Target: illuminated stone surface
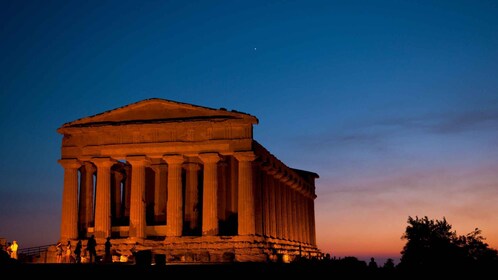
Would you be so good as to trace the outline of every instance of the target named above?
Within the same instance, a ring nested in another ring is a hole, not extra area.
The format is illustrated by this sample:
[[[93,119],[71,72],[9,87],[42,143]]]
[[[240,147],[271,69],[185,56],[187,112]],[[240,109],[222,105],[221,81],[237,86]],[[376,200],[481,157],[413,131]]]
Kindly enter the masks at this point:
[[[257,117],[244,113],[203,107],[161,99],[149,99],[64,124],[57,131],[63,135],[60,164],[65,169],[61,229],[61,240],[87,239],[92,233],[97,239],[99,252],[103,255],[103,245],[107,236],[112,236],[113,249],[116,254],[130,256],[133,245],[138,250],[151,250],[153,254],[165,254],[167,262],[214,262],[291,260],[299,255],[312,256],[319,254],[316,244],[314,208],[316,173],[288,167],[253,139],[253,125],[258,123]]]

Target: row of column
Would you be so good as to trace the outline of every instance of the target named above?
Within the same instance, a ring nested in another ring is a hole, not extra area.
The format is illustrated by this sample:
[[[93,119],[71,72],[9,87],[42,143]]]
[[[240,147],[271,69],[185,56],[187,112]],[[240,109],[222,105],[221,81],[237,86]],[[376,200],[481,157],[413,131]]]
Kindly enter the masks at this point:
[[[157,174],[161,173],[161,168],[167,168],[167,193],[162,193],[156,187],[155,207],[167,205],[166,214],[166,236],[181,236],[183,228],[183,216],[190,220],[192,226],[197,223],[199,213],[193,205],[198,204],[197,183],[197,172],[200,168],[195,164],[187,164],[187,180],[185,203],[186,210],[184,214],[182,184],[182,165],[185,159],[182,155],[166,155],[162,159],[167,163],[167,167],[158,167]],[[93,178],[92,162],[96,167],[97,176],[95,206],[94,233],[97,238],[104,238],[111,235],[111,167],[117,162],[108,156],[104,158],[92,158],[90,162],[84,162],[85,170],[81,177],[81,191],[80,205],[83,209],[80,213],[88,222],[92,213],[92,206],[91,195],[86,192],[93,192],[87,185]],[[126,201],[130,201],[129,214],[129,238],[145,239],[146,218],[145,199],[145,167],[150,165],[150,159],[145,156],[130,156],[125,158],[131,166],[131,182],[131,192],[126,192]],[[255,234],[255,215],[252,170],[252,162],[256,158],[253,152],[239,152],[234,155],[238,162],[238,235],[245,235]],[[218,226],[218,183],[217,164],[221,157],[216,153],[207,153],[198,155],[204,165],[203,188],[202,235],[217,235],[219,231]],[[78,170],[83,164],[76,159],[63,159],[58,161],[64,168],[64,184],[62,210],[61,239],[76,239],[78,235]],[[155,178],[157,184],[164,180],[163,176],[159,175]],[[155,209],[155,213],[159,213],[161,209]]]
[[[314,196],[302,191],[304,188],[297,182],[293,181],[287,176],[272,169],[263,169],[262,175],[263,189],[263,233],[265,236],[316,245],[314,210]]]

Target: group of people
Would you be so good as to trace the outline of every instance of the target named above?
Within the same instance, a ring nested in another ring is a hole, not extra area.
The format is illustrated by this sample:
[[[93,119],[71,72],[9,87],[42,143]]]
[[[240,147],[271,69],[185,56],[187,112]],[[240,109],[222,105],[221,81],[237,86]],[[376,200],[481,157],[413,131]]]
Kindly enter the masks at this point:
[[[79,239],[73,251],[72,245],[69,239],[64,247],[60,241],[59,241],[56,246],[57,263],[80,263],[85,262],[94,263],[98,261],[96,249],[97,243],[95,239],[94,234],[88,239],[85,250],[83,250],[82,245],[82,241]],[[107,237],[105,244],[105,260],[109,259],[111,252],[110,250],[111,246],[110,237]]]

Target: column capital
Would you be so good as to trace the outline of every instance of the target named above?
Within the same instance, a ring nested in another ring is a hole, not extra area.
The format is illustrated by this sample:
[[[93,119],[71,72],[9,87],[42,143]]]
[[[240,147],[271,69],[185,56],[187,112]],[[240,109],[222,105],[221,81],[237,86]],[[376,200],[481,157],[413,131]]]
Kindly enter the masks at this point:
[[[198,163],[192,162],[188,162],[184,164],[185,169],[191,171],[196,171],[200,170],[200,167]]]
[[[279,179],[280,181],[280,182],[284,183],[291,182],[295,179],[292,179],[289,175],[285,175],[283,176]]]
[[[258,157],[253,153],[255,152],[250,151],[246,151],[244,152],[236,152],[235,151],[234,156],[239,162],[242,161],[246,162],[249,161],[253,161]]]
[[[81,164],[85,167],[85,171],[90,172],[95,172],[96,170],[96,169],[93,163],[89,161],[85,161]]]
[[[198,156],[204,164],[205,163],[216,163],[221,160],[221,158],[218,153],[202,153]]]
[[[157,172],[167,171],[167,165],[165,164],[153,164],[149,166],[154,170],[154,172],[158,173]]]
[[[116,160],[109,157],[100,157],[96,158],[92,158],[91,161],[97,168],[102,167],[107,168],[105,167],[110,167],[116,163],[117,162]]]
[[[165,155],[163,156],[163,160],[167,162],[165,163],[168,163],[168,165],[175,164],[181,164],[183,163],[185,159],[184,156],[175,154],[176,155]]]
[[[141,156],[143,155],[138,156],[127,156],[125,160],[133,166],[145,166],[149,164],[150,164],[150,160],[147,156]]]
[[[62,159],[58,160],[58,163],[62,165],[63,168],[72,168],[76,169],[80,167],[81,167],[82,163],[79,160],[75,159]]]

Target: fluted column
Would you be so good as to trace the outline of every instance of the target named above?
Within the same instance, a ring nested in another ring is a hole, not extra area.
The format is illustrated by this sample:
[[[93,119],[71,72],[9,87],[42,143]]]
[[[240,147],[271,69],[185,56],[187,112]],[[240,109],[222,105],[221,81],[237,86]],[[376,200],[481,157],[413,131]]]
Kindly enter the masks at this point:
[[[166,186],[167,180],[167,166],[164,164],[156,164],[151,166],[155,173],[154,199],[154,218],[157,223],[161,220],[164,221],[166,208],[167,190]]]
[[[199,164],[190,162],[184,165],[186,169],[186,173],[185,212],[185,222],[188,223],[188,227],[192,233],[199,228],[199,189],[198,180],[199,182],[198,172],[200,169]]]
[[[275,183],[274,185],[275,180],[273,176],[274,175],[273,171],[268,173],[267,183],[269,190],[270,210],[270,236],[274,238],[278,237],[277,236],[277,230],[276,211],[276,190]]]
[[[111,172],[113,173],[113,187],[111,192],[112,200],[112,214],[115,219],[118,220],[121,218],[122,214],[122,196],[121,187],[124,176],[121,172],[116,170],[116,171]]]
[[[257,158],[253,152],[239,152],[234,155],[238,162],[238,235],[250,235],[255,234],[255,205],[254,194],[253,177],[252,162]]]
[[[293,219],[291,211],[292,207],[292,198],[291,194],[292,190],[290,187],[287,187],[285,191],[286,191],[286,198],[287,208],[286,215],[288,227],[287,228],[287,238],[288,240],[292,240],[292,233]]]
[[[310,207],[311,229],[311,244],[315,246],[316,246],[316,236],[315,219],[314,202],[314,201],[313,197],[310,201]]]
[[[282,208],[281,203],[281,190],[280,185],[278,180],[274,178],[273,183],[273,184],[275,191],[275,209],[276,229],[276,237],[278,238],[282,238],[282,229],[283,227],[281,218],[281,212]]]
[[[79,209],[79,225],[80,237],[86,237],[86,233],[93,222],[94,206],[93,194],[94,192],[94,173],[96,170],[91,162],[84,162],[82,167],[80,167],[81,172],[80,181]]]
[[[287,186],[281,180],[280,182],[281,188],[282,188],[281,192],[282,198],[282,211],[281,218],[283,222],[283,232],[282,236],[284,239],[288,239],[288,221],[287,214],[288,216],[287,207]]]
[[[302,207],[302,200],[303,198],[301,193],[298,193],[298,201],[296,206],[297,208],[298,213],[299,237],[299,242],[303,242],[304,240],[304,223]]]
[[[297,208],[297,197],[298,195],[296,191],[294,190],[292,190],[292,196],[291,194],[292,203],[291,214],[293,218],[292,229],[291,228],[292,234],[292,240],[294,241],[298,241],[298,231],[299,231],[298,227],[299,219],[298,221]]]
[[[116,162],[108,157],[106,158],[93,158],[92,161],[97,168],[96,200],[95,205],[95,219],[94,234],[96,238],[105,238],[111,235],[111,191],[110,186],[111,182],[111,178],[110,176],[111,172],[110,168]]]
[[[310,235],[311,237],[310,230],[310,216],[309,205],[309,201],[308,197],[305,197],[305,217],[306,225],[305,223],[306,229],[306,237],[305,239],[307,244],[311,244],[311,240]]]
[[[127,164],[124,168],[126,177],[125,181],[124,190],[124,216],[129,218],[130,214],[131,196],[131,177],[132,179],[131,165]]]
[[[217,235],[219,231],[218,224],[218,183],[217,164],[221,157],[216,153],[206,153],[204,154],[200,154],[199,157],[204,163],[203,190],[203,198],[202,221],[202,235]]]
[[[130,211],[129,234],[129,238],[136,240],[141,240],[146,238],[146,212],[145,181],[145,167],[150,164],[150,160],[145,156],[129,156],[125,158],[130,165],[131,163],[131,192]]]
[[[64,169],[64,185],[62,201],[62,210],[61,233],[61,239],[78,239],[78,169],[81,165],[81,163],[75,159],[62,159],[58,161]]]
[[[168,166],[168,181],[167,214],[167,233],[166,233],[168,237],[178,236],[182,236],[183,222],[183,209],[182,204],[183,200],[182,189],[182,164],[184,160],[184,157],[180,155],[167,155],[162,158],[167,162]]]
[[[270,187],[268,183],[269,175],[266,173],[264,173],[262,182],[263,194],[263,206],[264,216],[263,214],[264,220],[264,235],[268,237],[271,235],[271,220],[270,209],[272,202],[271,204],[270,195]]]

